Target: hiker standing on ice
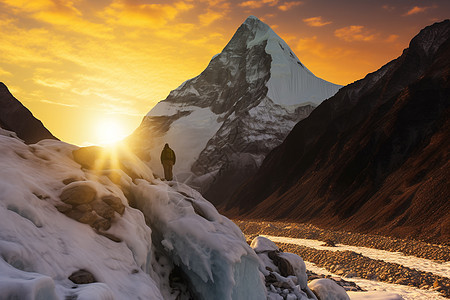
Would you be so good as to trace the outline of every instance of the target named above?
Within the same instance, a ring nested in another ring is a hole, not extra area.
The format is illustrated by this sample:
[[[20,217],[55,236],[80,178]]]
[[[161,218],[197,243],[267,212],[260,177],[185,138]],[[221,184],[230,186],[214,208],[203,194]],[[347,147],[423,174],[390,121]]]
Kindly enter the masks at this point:
[[[164,170],[164,176],[167,181],[169,181],[173,180],[172,168],[176,161],[176,157],[174,151],[170,148],[168,144],[166,143],[161,153],[161,162],[163,166]]]

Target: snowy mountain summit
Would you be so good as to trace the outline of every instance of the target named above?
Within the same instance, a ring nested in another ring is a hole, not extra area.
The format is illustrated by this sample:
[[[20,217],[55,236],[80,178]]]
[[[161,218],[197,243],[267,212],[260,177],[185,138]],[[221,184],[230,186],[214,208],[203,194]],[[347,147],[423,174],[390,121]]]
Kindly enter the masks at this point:
[[[288,133],[298,121],[307,117],[316,106],[336,93],[341,86],[326,81],[317,77],[303,65],[290,48],[270,27],[252,15],[246,19],[220,54],[214,56],[207,67],[200,75],[185,82],[171,92],[166,99],[158,103],[145,117],[141,125],[128,140],[140,157],[148,159],[152,170],[161,170],[159,155],[164,143],[169,143],[177,154],[177,163],[174,168],[176,179],[195,187],[210,201],[217,204],[226,199],[243,180],[255,172],[268,152],[281,143]]]

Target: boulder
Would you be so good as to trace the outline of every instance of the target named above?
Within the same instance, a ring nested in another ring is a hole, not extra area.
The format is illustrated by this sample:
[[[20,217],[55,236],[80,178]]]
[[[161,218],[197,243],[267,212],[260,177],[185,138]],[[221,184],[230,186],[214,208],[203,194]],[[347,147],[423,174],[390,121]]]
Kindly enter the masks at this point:
[[[73,177],[71,177],[64,179],[62,182],[66,185],[67,185],[74,182],[79,181],[78,179]]]
[[[69,280],[77,284],[87,284],[97,282],[93,274],[86,270],[82,269],[79,270],[73,273],[69,276]]]
[[[102,201],[96,200],[92,202],[91,201],[90,205],[95,212],[100,216],[106,219],[112,219],[114,216],[115,210],[110,206],[106,203]]]
[[[350,299],[346,292],[344,288],[340,286],[334,281],[326,278],[316,279],[310,282],[308,286],[312,290],[319,300],[350,300]]]
[[[93,224],[93,223],[98,217],[98,215],[91,211],[83,212],[76,210],[73,210],[66,212],[65,215],[79,222],[86,224]]]
[[[327,239],[323,242],[325,243],[321,245],[323,246],[328,247],[336,247],[336,245],[334,241],[330,239]]]
[[[104,231],[108,230],[111,226],[111,221],[103,218],[101,217],[97,217],[95,221],[93,222],[91,226],[95,229],[99,231]]]
[[[55,206],[58,211],[62,213],[66,213],[70,211],[71,209],[72,211],[72,205],[71,205],[64,203],[60,203],[62,204],[58,204]]]
[[[292,266],[290,262],[284,258],[279,255],[279,251],[268,251],[268,256],[278,268],[280,272],[280,273],[283,277],[294,276],[296,275]]]
[[[92,202],[95,198],[96,194],[96,190],[85,182],[75,182],[66,186],[63,190],[60,196],[60,200],[68,204],[77,205],[84,204]]]
[[[274,242],[267,238],[261,236],[257,236],[254,240],[253,238],[251,245],[250,245],[256,253],[259,253],[269,251],[278,251],[279,249],[277,245]]]
[[[102,201],[107,204],[112,208],[118,213],[121,215],[123,215],[125,208],[125,207],[122,203],[122,202],[120,198],[113,195],[108,195],[101,198]]]
[[[78,205],[73,208],[75,209],[82,212],[92,211],[92,208],[90,204],[80,204],[82,205]]]
[[[103,148],[96,146],[91,146],[89,147],[83,147],[73,151],[72,153],[74,158],[75,162],[79,163],[83,168],[90,169],[95,169],[100,167],[96,165],[97,159],[101,157],[104,150]],[[109,161],[108,164],[109,166]]]

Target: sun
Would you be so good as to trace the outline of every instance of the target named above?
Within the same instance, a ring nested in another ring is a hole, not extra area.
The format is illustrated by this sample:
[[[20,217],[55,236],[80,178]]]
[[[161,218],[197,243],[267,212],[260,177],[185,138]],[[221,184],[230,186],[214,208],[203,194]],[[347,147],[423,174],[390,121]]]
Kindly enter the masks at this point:
[[[96,130],[97,140],[100,145],[110,145],[114,144],[123,139],[128,135],[124,128],[123,124],[119,120],[112,118],[104,118],[97,122]]]

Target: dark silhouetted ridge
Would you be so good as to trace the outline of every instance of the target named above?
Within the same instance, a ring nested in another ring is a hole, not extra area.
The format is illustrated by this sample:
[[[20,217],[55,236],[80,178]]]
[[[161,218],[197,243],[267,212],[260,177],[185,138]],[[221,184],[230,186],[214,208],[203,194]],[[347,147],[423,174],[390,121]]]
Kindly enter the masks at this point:
[[[41,121],[35,118],[27,108],[11,94],[5,84],[0,82],[0,127],[7,130],[15,132],[19,138],[25,141],[25,143],[30,144],[36,143],[44,139],[58,139],[53,136],[47,128],[45,128]]]

